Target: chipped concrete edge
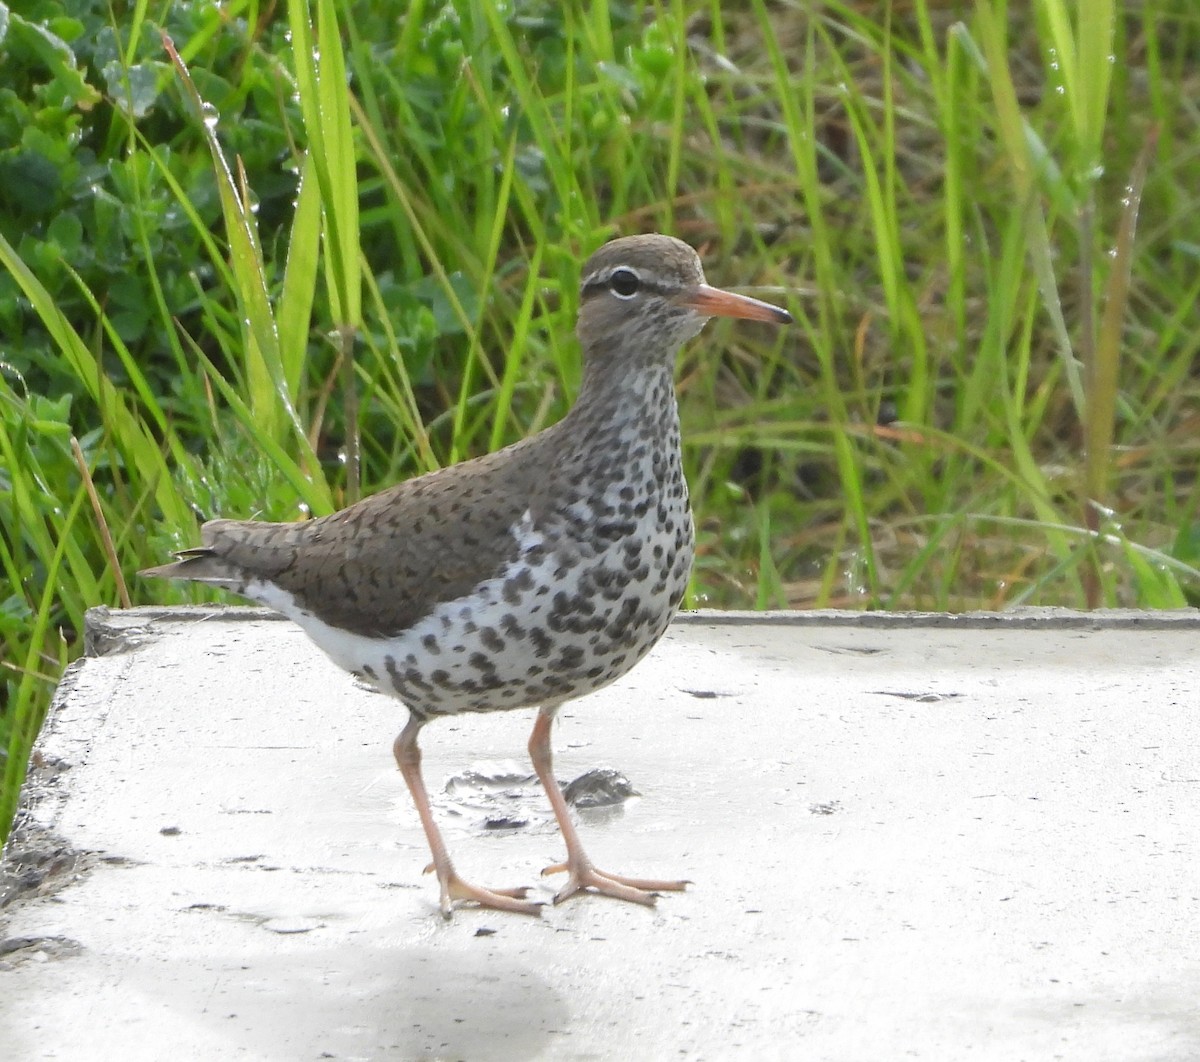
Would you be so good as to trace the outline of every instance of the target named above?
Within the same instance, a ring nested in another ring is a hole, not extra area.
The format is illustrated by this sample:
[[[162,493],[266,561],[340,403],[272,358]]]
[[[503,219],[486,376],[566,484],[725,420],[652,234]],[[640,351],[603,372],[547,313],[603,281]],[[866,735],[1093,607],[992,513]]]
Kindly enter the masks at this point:
[[[76,849],[60,832],[60,818],[69,794],[70,772],[88,759],[96,730],[103,725],[114,686],[124,678],[127,666],[108,667],[97,673],[83,657],[67,667],[53,697],[35,747],[20,795],[13,826],[0,853],[0,944],[3,944],[3,926],[6,909],[23,901],[52,895],[88,873],[97,855]],[[82,710],[88,714],[89,726],[81,726],[69,716]]]
[[[84,635],[84,657],[98,657],[135,650],[153,636],[153,624],[163,622],[239,622],[269,620],[287,620],[284,616],[268,608],[234,605],[213,604],[201,606],[141,606],[128,609],[119,609],[102,606],[91,607],[85,614]]]
[[[680,612],[674,622],[682,624],[794,626],[798,627],[829,626],[874,629],[919,628],[993,630],[997,629],[1116,630],[1165,630],[1200,629],[1200,609],[1191,608],[1174,610],[1102,609],[1088,612],[1048,606],[995,612],[981,611],[961,613],[929,612],[877,612],[844,610],[766,611],[762,612],[706,610]],[[153,634],[154,623],[280,621],[287,619],[269,608],[216,604],[203,606],[146,606],[124,610],[96,607],[87,611],[85,626],[85,655],[102,656],[134,650]]]
[[[40,738],[21,790],[12,828],[0,853],[0,952],[13,950],[3,932],[6,910],[24,900],[52,894],[87,872],[91,862],[88,853],[78,851],[56,831],[59,813],[67,798],[65,776],[75,764],[40,749]],[[65,673],[42,732],[52,727],[58,702],[67,696],[82,662],[77,660]]]

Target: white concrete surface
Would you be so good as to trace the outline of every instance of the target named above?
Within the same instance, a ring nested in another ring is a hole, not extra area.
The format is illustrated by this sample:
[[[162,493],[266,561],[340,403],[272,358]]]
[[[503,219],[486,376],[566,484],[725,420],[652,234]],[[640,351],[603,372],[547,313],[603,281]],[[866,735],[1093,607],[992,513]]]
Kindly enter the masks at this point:
[[[560,778],[605,765],[622,771],[641,795],[620,808],[581,814],[583,836],[599,866],[618,872],[692,878],[688,893],[664,896],[653,911],[587,896],[537,918],[463,909],[443,923],[416,815],[390,756],[404,713],[397,703],[356,687],[290,625],[253,610],[139,611],[101,615],[91,656],[74,666],[59,693],[6,862],[9,900],[0,917],[0,1055],[5,1059],[450,1059],[1155,1060],[1200,1059],[1200,623],[1195,614],[1023,614],[1015,617],[703,616],[683,618],[649,659],[617,686],[566,708],[555,736]],[[517,783],[509,796],[444,783],[472,766],[524,758],[530,711],[434,722],[424,732],[426,772],[460,870],[485,885],[533,883],[562,848],[537,789]],[[528,821],[520,829],[484,830],[489,815]]]

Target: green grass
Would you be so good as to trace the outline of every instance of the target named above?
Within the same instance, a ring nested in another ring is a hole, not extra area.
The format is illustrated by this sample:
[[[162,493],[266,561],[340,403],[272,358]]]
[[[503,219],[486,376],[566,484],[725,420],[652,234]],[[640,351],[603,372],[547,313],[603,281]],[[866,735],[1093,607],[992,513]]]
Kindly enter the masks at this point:
[[[701,542],[692,606],[970,609],[1020,604],[1178,606],[1196,599],[1200,532],[1197,479],[1200,216],[1197,193],[1200,14],[1192,0],[1088,3],[1086,20],[1067,1],[741,4],[496,5],[478,0],[358,4],[338,25],[327,0],[267,7],[251,0],[131,5],[113,22],[107,6],[44,2],[33,15],[11,15],[0,49],[0,560],[9,589],[0,603],[0,834],[7,828],[34,735],[90,605],[183,599],[200,591],[139,582],[132,573],[195,541],[199,520],[217,514],[287,519],[328,512],[386,483],[501,446],[553,422],[566,410],[580,373],[572,335],[579,261],[611,234],[669,230],[700,248],[711,280],[787,304],[799,323],[783,331],[717,322],[684,354],[679,372],[685,443]]]

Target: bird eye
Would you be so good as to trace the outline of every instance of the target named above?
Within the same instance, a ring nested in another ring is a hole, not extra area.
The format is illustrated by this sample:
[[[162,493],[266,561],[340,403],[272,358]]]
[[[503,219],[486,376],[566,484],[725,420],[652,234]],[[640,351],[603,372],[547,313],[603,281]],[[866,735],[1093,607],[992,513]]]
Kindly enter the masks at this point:
[[[609,282],[612,292],[619,297],[625,299],[631,298],[638,292],[640,285],[640,279],[636,273],[627,268],[619,268],[611,274]]]

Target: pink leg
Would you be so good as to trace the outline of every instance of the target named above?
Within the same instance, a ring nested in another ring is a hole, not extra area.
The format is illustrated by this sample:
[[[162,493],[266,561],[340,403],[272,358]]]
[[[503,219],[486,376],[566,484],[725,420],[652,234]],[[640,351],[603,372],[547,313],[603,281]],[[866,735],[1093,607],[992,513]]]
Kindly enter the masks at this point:
[[[441,911],[448,920],[455,901],[476,902],[480,906],[519,913],[539,915],[542,904],[523,900],[529,891],[528,887],[497,890],[491,890],[472,885],[459,877],[451,861],[433,816],[421,771],[421,754],[417,740],[423,721],[413,715],[394,743],[394,755],[414,801],[429,845],[433,862],[425,869],[435,871],[439,882]]]
[[[656,903],[655,891],[683,891],[689,882],[637,879],[624,877],[597,870],[585,853],[569,814],[568,807],[553,772],[550,738],[554,709],[539,711],[529,742],[530,758],[549,799],[567,848],[567,862],[545,868],[543,875],[564,871],[569,874],[567,883],[553,898],[557,904],[588,888],[611,897],[650,906]]]

